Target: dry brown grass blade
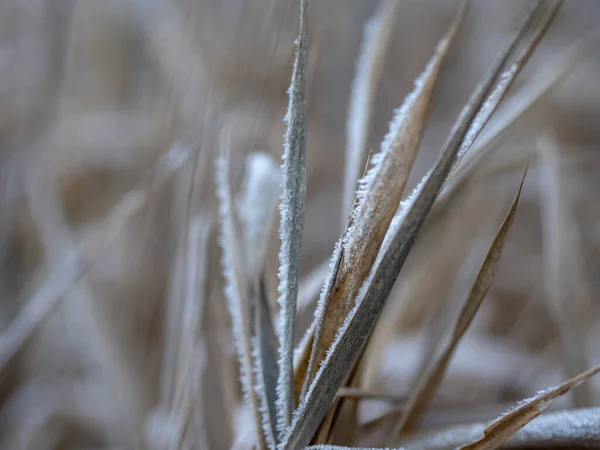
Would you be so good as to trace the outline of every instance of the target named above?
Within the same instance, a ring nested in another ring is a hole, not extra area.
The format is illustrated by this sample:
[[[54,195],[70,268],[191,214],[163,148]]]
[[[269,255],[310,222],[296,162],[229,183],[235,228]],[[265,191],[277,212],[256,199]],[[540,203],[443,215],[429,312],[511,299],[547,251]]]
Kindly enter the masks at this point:
[[[335,338],[337,331],[354,305],[354,301],[375,260],[401,198],[424,131],[433,97],[446,55],[464,15],[466,7],[464,3],[445,36],[441,41],[426,68],[415,84],[415,89],[405,100],[403,106],[395,112],[395,116],[390,125],[390,130],[382,144],[380,153],[372,158],[372,167],[362,181],[359,190],[358,203],[352,215],[352,223],[346,232],[341,244],[343,256],[325,313],[323,333],[318,344],[314,367],[322,360]],[[314,371],[306,376],[311,380],[314,376]],[[309,354],[306,361],[301,361],[301,365],[307,366]]]
[[[527,16],[517,31],[497,57],[494,63],[461,112],[452,130],[434,167],[402,206],[398,215],[390,227],[386,241],[375,262],[368,279],[358,293],[353,308],[344,320],[306,395],[302,400],[294,416],[293,420],[280,445],[281,449],[301,449],[309,443],[336,394],[354,363],[373,327],[422,226],[438,195],[452,167],[461,144],[472,122],[492,88],[498,75],[515,48],[529,27],[532,17],[539,7],[535,7],[534,12]],[[354,228],[361,230],[366,224],[357,221],[364,219],[361,208],[356,209]],[[365,263],[360,260],[356,264]]]
[[[540,160],[542,189],[540,188],[545,279],[545,289],[554,309],[559,331],[559,340],[566,373],[571,377],[589,367],[584,329],[581,325],[584,321],[584,308],[590,305],[585,281],[581,278],[582,266],[578,238],[578,226],[574,219],[567,193],[558,145],[555,138],[548,132],[538,140]],[[585,407],[594,405],[592,385],[586,385],[572,391],[575,407]]]
[[[521,449],[562,449],[571,448],[575,449],[592,448],[597,448],[600,443],[600,408],[577,409],[554,412],[548,412],[538,417],[520,430],[500,446],[500,448]],[[479,422],[459,425],[432,432],[422,432],[403,441],[403,445],[424,450],[449,450],[458,448],[466,442],[474,441],[482,435],[488,424]]]
[[[385,61],[391,38],[399,0],[383,0],[379,5],[373,16],[365,26],[363,39],[359,56],[356,63],[355,77],[353,83],[347,123],[346,138],[346,155],[341,223],[345,225],[348,216],[352,210],[360,171],[364,164],[367,151],[367,143],[371,126],[373,104]]]
[[[422,378],[426,376],[427,371],[435,359],[444,340],[457,318],[456,313],[464,300],[464,293],[472,287],[474,270],[478,267],[482,256],[478,250],[480,246],[477,241],[481,241],[483,235],[488,236],[487,227],[480,226],[481,234],[472,235],[465,241],[460,242],[467,251],[465,257],[457,263],[458,267],[451,286],[447,288],[447,299],[442,303],[434,304],[423,327],[424,343],[420,365],[413,379],[413,387]],[[463,292],[461,297],[456,299],[455,291]],[[457,235],[454,240],[460,241]]]
[[[489,289],[497,271],[506,237],[513,223],[525,178],[527,171],[525,171],[517,192],[508,212],[493,241],[476,278],[469,294],[462,305],[458,316],[452,330],[450,338],[436,358],[430,362],[429,367],[423,376],[415,380],[415,387],[411,392],[406,406],[406,410],[396,426],[393,434],[396,436],[403,432],[410,431],[419,419],[434,395],[444,375],[456,347],[468,329]]]
[[[152,174],[148,177],[137,187],[131,191],[117,204],[103,224],[98,227],[81,241],[77,246],[76,253],[69,254],[66,258],[43,282],[37,291],[26,303],[23,309],[0,336],[0,370],[4,369],[11,360],[41,322],[53,308],[64,293],[68,291],[79,278],[85,274],[100,255],[121,232],[130,220],[142,207],[150,197],[155,193],[183,166],[190,156],[189,152],[178,146],[172,149],[160,159]],[[149,190],[148,186],[148,179],[153,179]]]
[[[557,449],[598,448],[600,444],[600,408],[589,408],[588,409],[568,410],[544,414],[519,431],[516,435],[503,445],[503,448],[523,449],[530,448],[547,449],[545,450]]]
[[[503,444],[509,438],[519,430],[538,416],[554,401],[599,372],[600,372],[600,365],[571,379],[557,387],[548,389],[539,393],[533,398],[525,400],[512,411],[497,420],[485,429],[483,438],[471,444],[460,447],[460,450],[492,450]]]

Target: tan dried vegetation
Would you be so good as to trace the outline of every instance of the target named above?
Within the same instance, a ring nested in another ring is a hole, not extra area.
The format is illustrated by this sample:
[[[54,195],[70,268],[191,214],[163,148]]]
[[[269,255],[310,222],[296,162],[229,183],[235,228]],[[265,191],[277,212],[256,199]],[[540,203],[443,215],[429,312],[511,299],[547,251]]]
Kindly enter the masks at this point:
[[[600,448],[599,365],[597,312],[598,230],[600,77],[600,4],[592,0],[477,1],[353,0],[17,0],[0,4],[0,449],[244,449],[276,450],[372,448],[442,449],[545,448]]]

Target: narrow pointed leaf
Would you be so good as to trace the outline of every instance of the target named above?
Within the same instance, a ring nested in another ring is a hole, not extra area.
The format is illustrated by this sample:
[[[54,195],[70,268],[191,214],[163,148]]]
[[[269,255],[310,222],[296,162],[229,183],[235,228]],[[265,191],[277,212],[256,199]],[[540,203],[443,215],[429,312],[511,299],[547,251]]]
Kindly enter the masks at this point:
[[[261,279],[259,291],[255,308],[255,320],[253,336],[253,359],[256,382],[256,394],[259,400],[262,418],[262,426],[266,441],[270,448],[275,448],[277,440],[276,427],[277,422],[276,399],[276,392],[278,368],[276,354],[277,339],[274,330],[263,280]]]
[[[581,279],[582,266],[577,235],[578,226],[574,219],[568,200],[559,151],[556,140],[548,134],[539,139],[539,146],[542,186],[540,190],[542,221],[541,219],[542,230],[546,294],[552,303],[558,327],[558,337],[560,344],[566,373],[571,377],[589,367],[586,345],[585,332],[581,324],[585,322],[582,312],[590,303],[585,281]],[[578,407],[593,406],[593,391],[589,384],[573,391],[574,405]]]
[[[221,220],[220,244],[222,248],[222,267],[226,282],[225,291],[229,313],[231,318],[233,338],[240,365],[240,379],[245,402],[250,409],[254,419],[254,429],[261,449],[267,448],[261,429],[262,419],[259,402],[254,389],[252,358],[250,304],[247,294],[248,279],[243,267],[246,261],[245,250],[241,238],[241,232],[234,206],[229,177],[229,147],[226,143],[222,149],[222,155],[216,160],[216,169],[217,195],[219,199],[219,212]]]
[[[495,421],[484,430],[484,436],[474,443],[460,447],[460,450],[491,450],[496,448],[502,444],[515,433],[538,416],[554,402],[558,398],[566,394],[572,389],[590,378],[600,372],[600,365],[571,379],[557,387],[548,389],[539,393],[531,399],[526,399],[513,410]]]
[[[526,425],[500,446],[500,448],[523,449],[537,448],[541,449],[596,448],[600,445],[600,408],[588,408],[544,413]],[[454,426],[446,429],[434,432],[424,432],[403,441],[403,444],[411,448],[426,450],[451,450],[478,439],[489,424],[483,423],[470,423],[470,424]]]
[[[281,223],[280,227],[281,245],[279,257],[280,266],[279,271],[280,282],[279,289],[279,301],[281,308],[279,358],[279,371],[277,389],[278,432],[282,433],[289,424],[294,405],[293,382],[293,359],[301,241],[305,210],[306,186],[306,165],[305,161],[306,133],[306,107],[305,103],[306,91],[307,51],[307,7],[306,0],[301,0],[300,30],[297,45],[292,81],[289,90],[289,104],[286,118],[287,128],[284,152],[282,200],[280,206]]]
[[[280,172],[273,158],[265,152],[254,152],[249,155],[246,164],[246,171],[241,194],[238,203],[238,208],[241,224],[244,230],[247,266],[253,277],[257,277],[263,272],[270,235],[272,228],[280,190]]]
[[[277,343],[265,290],[263,273],[264,269],[269,237],[279,194],[279,171],[273,159],[267,153],[255,152],[248,157],[243,188],[238,204],[238,208],[244,233],[247,281],[247,290],[250,295],[252,338],[252,366],[255,383],[255,394],[260,405],[262,432],[269,448],[276,448],[276,418],[277,348]]]
[[[517,193],[505,218],[495,237],[476,278],[470,293],[463,304],[452,330],[450,338],[436,358],[431,363],[424,376],[416,380],[416,386],[411,392],[406,407],[406,411],[401,418],[396,427],[395,435],[411,430],[414,425],[420,418],[427,405],[433,397],[444,375],[456,347],[467,330],[475,316],[492,283],[498,268],[505,240],[514,220],[525,176],[524,174]]]
[[[552,22],[558,10],[562,3],[562,0],[554,0],[551,5],[537,25],[530,40],[521,51],[514,61],[500,76],[498,84],[489,96],[477,115],[470,127],[461,146],[453,170],[454,171],[467,151],[473,144],[506,94],[508,90],[512,85],[516,77],[527,62]]]

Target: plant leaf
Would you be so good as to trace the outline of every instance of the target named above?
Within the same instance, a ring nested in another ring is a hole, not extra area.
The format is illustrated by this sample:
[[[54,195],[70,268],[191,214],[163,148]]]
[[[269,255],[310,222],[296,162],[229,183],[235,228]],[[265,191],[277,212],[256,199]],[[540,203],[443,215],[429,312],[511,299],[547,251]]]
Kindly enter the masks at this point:
[[[392,227],[389,240],[381,250],[368,278],[358,293],[353,308],[345,319],[314,380],[295,414],[291,425],[280,445],[281,449],[297,449],[305,447],[309,442],[335,396],[354,360],[360,351],[373,326],[422,225],[436,198],[454,162],[461,143],[478,110],[490,91],[498,74],[529,25],[531,19],[530,14],[512,39],[508,43],[467,103],[457,120],[439,158],[430,174],[420,183],[401,209]],[[363,217],[362,208],[357,209],[355,228],[362,229],[357,224]],[[355,264],[363,264],[368,262],[360,258]]]
[[[221,220],[221,226],[219,239],[222,250],[222,265],[224,276],[226,281],[225,290],[229,312],[231,318],[233,339],[240,365],[240,380],[245,402],[252,412],[254,419],[254,428],[261,450],[266,448],[264,436],[260,431],[262,427],[262,418],[259,402],[254,388],[252,356],[251,331],[250,304],[247,294],[248,281],[243,268],[246,262],[245,249],[241,240],[242,235],[233,203],[233,197],[229,177],[229,155],[230,149],[228,130],[224,130],[221,143],[222,153],[216,160],[216,171],[217,195],[219,199],[219,212]]]
[[[274,159],[268,154],[264,152],[253,152],[247,158],[245,175],[242,185],[242,193],[238,201],[238,208],[240,220],[244,230],[247,266],[253,277],[259,278],[264,269],[269,237],[272,229],[274,217],[280,190],[280,173]]]
[[[561,165],[560,155],[555,138],[547,134],[538,140],[538,145],[541,163],[541,176],[540,180],[543,184],[540,190],[542,219],[541,224],[542,228],[546,294],[552,302],[559,331],[558,336],[561,347],[563,360],[566,372],[571,377],[589,367],[585,341],[585,331],[581,325],[584,321],[583,308],[590,305],[589,294],[580,275],[582,271],[577,234],[578,227],[569,206]],[[593,391],[590,384],[572,391],[575,407],[593,406]]]
[[[472,123],[467,133],[459,151],[453,170],[454,171],[460,162],[462,158],[477,138],[504,97],[522,68],[528,61],[530,57],[551,24],[558,10],[562,3],[562,0],[555,0],[537,25],[532,37],[516,58],[514,62],[500,76],[498,84],[489,96]],[[537,9],[532,9],[533,14]]]
[[[250,319],[252,330],[252,365],[255,384],[255,391],[260,407],[262,430],[266,442],[270,449],[276,447],[276,390],[277,376],[276,339],[265,289],[263,275],[270,231],[272,226],[279,193],[279,171],[273,159],[267,153],[255,152],[248,157],[242,193],[238,203],[238,208],[244,231],[245,253],[248,278],[248,290],[250,298]]]
[[[277,420],[276,405],[276,389],[278,368],[276,354],[277,339],[274,331],[264,284],[264,278],[260,279],[260,292],[256,295],[255,316],[253,335],[253,358],[256,383],[256,392],[261,405],[262,425],[266,440],[270,448],[275,448],[277,440],[276,429]]]
[[[526,447],[532,447],[548,449],[557,448],[597,448],[600,444],[600,408],[590,408],[588,409],[570,410],[544,414],[528,424],[513,436],[503,447],[511,448]]]
[[[449,339],[437,357],[430,364],[423,377],[419,377],[415,382],[415,387],[412,391],[407,402],[405,412],[399,421],[395,429],[394,436],[410,430],[418,420],[435,393],[444,375],[456,347],[469,327],[489,289],[497,271],[506,237],[513,223],[526,174],[525,171],[517,192],[508,212],[493,241],[468,296],[463,303]]]
[[[496,448],[503,443],[510,437],[542,413],[553,401],[569,392],[572,389],[596,374],[600,371],[600,365],[569,380],[557,387],[548,389],[539,393],[533,398],[524,400],[513,410],[495,421],[484,430],[484,437],[474,443],[460,447],[460,450],[484,450]]]
[[[294,405],[294,387],[293,364],[295,327],[297,301],[300,252],[305,209],[306,191],[306,170],[305,155],[306,139],[305,106],[307,59],[307,7],[306,0],[301,0],[300,30],[298,39],[292,79],[289,91],[289,103],[286,119],[287,127],[284,150],[284,164],[282,168],[282,200],[280,206],[281,223],[280,227],[281,245],[279,257],[279,303],[281,307],[281,329],[279,335],[279,372],[277,386],[277,429],[280,434],[289,424]]]
[[[586,448],[596,448],[600,443],[600,408],[588,408],[544,413],[529,423],[501,445],[501,448],[541,448],[545,449]],[[404,445],[425,450],[448,450],[458,448],[466,442],[477,440],[484,432],[488,423],[472,423],[470,424],[454,426],[437,432],[423,432],[416,436],[403,441]]]
[[[367,142],[371,126],[373,104],[376,94],[377,86],[380,81],[385,60],[391,40],[394,22],[399,4],[399,0],[383,0],[365,26],[361,49],[357,60],[349,106],[346,135],[346,155],[341,223],[345,225],[347,218],[353,207],[358,179],[365,160]]]

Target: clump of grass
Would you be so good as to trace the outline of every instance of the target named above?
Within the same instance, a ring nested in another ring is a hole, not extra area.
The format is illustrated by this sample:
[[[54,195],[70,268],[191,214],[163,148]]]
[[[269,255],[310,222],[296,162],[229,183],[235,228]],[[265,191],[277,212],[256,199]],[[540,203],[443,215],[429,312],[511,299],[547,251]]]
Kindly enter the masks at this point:
[[[571,392],[576,408],[593,405],[592,389],[581,385],[600,371],[600,366],[591,369],[576,311],[569,302],[570,291],[588,301],[585,281],[577,279],[583,264],[567,198],[562,190],[556,138],[548,131],[536,143],[542,176],[549,186],[542,199],[546,291],[553,302],[564,365],[570,379],[507,407],[515,398],[501,393],[502,402],[485,405],[502,414],[495,420],[466,420],[462,426],[439,430],[428,423],[430,413],[477,412],[478,407],[457,393],[442,389],[443,382],[485,305],[519,209],[528,171],[539,163],[527,151],[497,169],[498,174],[518,172],[523,174],[502,222],[491,216],[480,218],[494,229],[482,255],[474,254],[459,272],[468,274],[468,292],[433,313],[433,325],[423,330],[425,345],[416,369],[395,395],[377,387],[385,347],[396,333],[394,321],[405,312],[403,303],[388,305],[394,284],[406,282],[404,266],[410,256],[419,251],[418,245],[445,227],[444,219],[461,214],[460,195],[470,189],[480,167],[494,156],[502,133],[542,99],[587,51],[586,39],[511,95],[511,88],[553,22],[563,2],[538,0],[526,13],[460,111],[431,168],[411,192],[406,192],[450,54],[458,46],[470,5],[463,1],[404,102],[394,113],[378,152],[369,151],[367,144],[385,61],[394,50],[390,44],[400,0],[383,0],[367,24],[353,82],[346,130],[347,142],[342,193],[342,232],[330,258],[306,280],[299,279],[307,192],[307,77],[311,50],[308,0],[300,0],[299,28],[290,89],[281,169],[269,154],[251,149],[239,195],[234,187],[232,153],[235,123],[223,128],[215,143],[220,153],[212,166],[207,154],[176,144],[161,158],[144,181],[125,196],[105,219],[79,240],[68,227],[58,194],[36,171],[27,194],[32,216],[38,224],[51,269],[0,336],[0,369],[5,385],[20,353],[62,301],[84,325],[87,347],[109,382],[122,419],[111,418],[112,410],[97,408],[99,393],[79,385],[65,392],[64,406],[55,396],[42,399],[53,407],[28,421],[21,405],[32,406],[38,386],[18,392],[4,413],[26,424],[5,441],[14,448],[35,448],[49,422],[65,418],[87,430],[109,422],[120,434],[102,430],[108,445],[127,443],[131,448],[186,449],[210,447],[211,415],[227,418],[224,427],[235,449],[285,450],[370,448],[374,445],[426,449],[458,449],[600,447],[600,408],[572,409],[541,415],[556,401]],[[164,315],[164,343],[160,359],[160,387],[149,402],[136,383],[143,377],[113,337],[109,317],[99,313],[87,275],[94,264],[159,190],[173,180],[174,241]],[[279,202],[278,302],[272,299],[268,284],[268,248]],[[206,193],[200,186],[209,168],[214,167],[218,214],[198,207]],[[376,399],[387,406],[363,423],[358,421],[360,405]],[[314,305],[314,318],[297,345],[298,315]],[[206,275],[220,252],[224,287]],[[439,274],[427,271],[416,282],[427,283]],[[480,345],[495,357],[498,349],[486,341]],[[396,365],[407,365],[408,355],[400,351]],[[204,67],[192,67],[194,76],[203,76]],[[220,250],[210,248],[217,231]],[[175,74],[182,86],[188,81],[184,73]],[[177,38],[177,25],[163,35]],[[227,305],[218,304],[223,290]],[[46,448],[61,445],[48,439]],[[435,259],[436,248],[424,254]]]
[[[278,434],[273,433],[272,423],[264,420],[258,432],[258,447],[285,450],[301,449],[312,443],[321,444],[310,448],[335,448],[328,444],[342,402],[336,393],[352,380],[387,297],[428,215],[448,181],[460,171],[462,157],[467,154],[548,28],[560,6],[560,2],[538,2],[508,41],[458,117],[435,165],[405,200],[401,200],[422,136],[445,56],[459,29],[467,6],[463,4],[447,34],[440,42],[425,70],[415,83],[415,88],[395,114],[380,152],[370,158],[370,166],[354,194],[357,164],[364,160],[365,142],[369,127],[372,98],[387,40],[395,2],[384,2],[370,24],[357,69],[349,120],[345,204],[344,210],[350,217],[334,252],[316,310],[314,322],[301,342],[295,367],[295,383],[291,375],[298,283],[298,267],[305,199],[305,100],[307,38],[306,29],[306,1],[302,1],[300,33],[290,92],[284,157],[281,212],[280,294],[281,319],[276,409],[278,418]],[[505,238],[516,215],[524,174],[519,190],[494,240],[456,321],[450,339],[415,382],[408,396],[404,411],[389,438],[389,444],[395,444],[416,424],[434,395],[456,347],[467,330],[494,279]],[[536,417],[554,400],[599,371],[595,368],[524,403],[484,430],[484,436],[464,448],[495,448]],[[232,263],[225,266],[229,273],[236,265]],[[258,412],[256,404],[249,402],[248,407]],[[482,146],[477,153],[484,154],[488,148]],[[259,387],[254,394],[265,396]],[[299,404],[291,416],[296,398]],[[355,205],[349,210],[352,197]]]

